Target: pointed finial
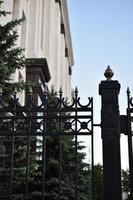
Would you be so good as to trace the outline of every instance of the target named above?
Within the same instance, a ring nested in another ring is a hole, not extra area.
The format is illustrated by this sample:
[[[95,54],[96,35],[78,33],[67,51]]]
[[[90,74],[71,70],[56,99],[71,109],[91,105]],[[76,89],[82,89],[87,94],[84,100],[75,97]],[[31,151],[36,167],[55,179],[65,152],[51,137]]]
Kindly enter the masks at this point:
[[[130,90],[128,86],[127,89],[127,95],[130,95]]]
[[[54,94],[54,85],[52,85],[51,88],[51,93]]]
[[[106,71],[105,69],[105,71],[104,75],[107,79],[107,81],[111,80],[114,74],[112,70],[108,64]]]
[[[76,93],[78,93],[78,89],[76,85],[75,92]]]
[[[62,87],[60,87],[59,93],[62,94],[63,92]]]

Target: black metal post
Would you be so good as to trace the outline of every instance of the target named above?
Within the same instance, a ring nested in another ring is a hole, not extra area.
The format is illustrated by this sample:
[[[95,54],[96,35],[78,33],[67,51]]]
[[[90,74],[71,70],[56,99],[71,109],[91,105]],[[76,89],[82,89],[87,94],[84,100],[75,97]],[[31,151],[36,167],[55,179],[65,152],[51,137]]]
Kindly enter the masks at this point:
[[[102,81],[99,86],[99,93],[101,96],[102,100],[101,121],[102,134],[103,146],[103,172],[104,178],[103,176],[104,184],[104,200],[122,200],[121,181],[121,172],[120,151],[120,117],[119,113],[118,96],[120,89],[120,84],[116,81],[111,80],[113,73],[109,66],[105,72],[105,76],[107,79],[106,81]]]
[[[130,171],[129,175],[129,179],[130,191],[130,200],[132,200],[133,198],[133,147],[132,136],[131,117],[130,101],[130,91],[128,88],[127,93],[128,102],[127,115],[127,130],[128,136],[127,134],[128,138],[128,146],[129,162],[129,173]]]

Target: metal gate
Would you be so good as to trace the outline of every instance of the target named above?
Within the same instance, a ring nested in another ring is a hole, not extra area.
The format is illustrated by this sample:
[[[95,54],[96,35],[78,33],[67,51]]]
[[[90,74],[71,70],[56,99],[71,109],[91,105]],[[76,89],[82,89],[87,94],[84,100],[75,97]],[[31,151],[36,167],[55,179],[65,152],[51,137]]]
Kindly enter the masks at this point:
[[[93,123],[93,98],[88,98],[88,105],[83,105],[81,104],[77,89],[76,87],[71,104],[67,104],[67,100],[63,96],[62,90],[60,90],[58,95],[53,98],[46,92],[40,100],[40,105],[37,105],[32,97],[32,91],[29,92],[25,106],[21,106],[15,92],[9,104],[6,104],[2,95],[2,91],[0,91],[0,177],[2,177],[0,188],[0,199],[5,200],[12,200],[23,199],[27,200],[34,199],[30,194],[32,192],[37,191],[35,199],[48,200],[54,200],[54,194],[58,200],[77,200],[85,199],[84,196],[80,196],[80,191],[83,185],[79,185],[79,179],[80,171],[86,173],[86,169],[90,168],[91,175],[87,173],[88,181],[91,181],[91,188],[86,187],[89,183],[87,181],[85,187],[87,192],[91,192],[90,196],[85,197],[88,200],[95,200],[94,187],[94,170],[93,127],[98,125]],[[133,200],[133,149],[132,145],[133,125],[133,99],[130,95],[129,88],[127,92],[128,102],[127,115],[120,115],[119,110],[118,96],[120,89],[120,85],[118,81],[111,79],[113,75],[112,71],[109,66],[105,72],[106,80],[101,82],[99,86],[99,93],[101,96],[102,101],[101,112],[101,122],[99,126],[101,126],[103,153],[103,187],[104,200],[122,200],[121,175],[120,141],[121,133],[127,134],[128,139],[130,183],[130,200]],[[80,147],[78,137],[84,135],[90,137],[91,141],[91,166],[86,165],[79,169],[79,164],[78,162],[79,156],[78,152]],[[54,192],[49,184],[49,193],[48,194],[46,183],[50,184],[47,178],[48,172],[47,162],[52,162],[56,169],[51,170],[52,173],[56,173],[56,179],[53,179]],[[68,137],[72,138],[67,142],[71,143],[71,148],[66,152],[64,150],[65,138]],[[64,166],[70,170],[67,178],[72,181],[64,182],[65,174],[63,173],[65,169]],[[48,161],[47,154],[51,154],[51,149],[56,158],[57,162],[53,161],[51,157]],[[56,137],[56,143],[50,143],[51,147],[47,147],[50,136],[52,139]],[[71,162],[65,159],[65,153],[69,154],[71,157]],[[73,190],[73,195],[69,197],[69,190]],[[67,185],[68,184],[67,191],[64,190],[64,185]],[[35,171],[38,170],[39,176],[36,177]],[[17,189],[15,184],[20,185]]]
[[[26,105],[22,107],[19,103],[19,100],[15,92],[9,104],[5,103],[3,96],[1,91],[0,96],[0,148],[1,153],[0,158],[0,175],[3,180],[3,186],[1,184],[0,199],[5,200],[26,199],[24,200],[34,199],[30,194],[34,194],[34,190],[38,190],[38,194],[36,194],[36,199],[54,199],[54,197],[47,197],[46,192],[46,177],[47,179],[46,168],[47,163],[46,157],[50,150],[47,146],[47,141],[49,137],[53,138],[57,138],[57,147],[53,147],[53,152],[57,151],[56,155],[58,160],[57,173],[58,178],[56,179],[55,183],[58,187],[56,190],[56,199],[64,199],[62,190],[63,186],[62,180],[63,180],[63,147],[63,143],[64,137],[71,137],[74,146],[73,151],[69,153],[73,154],[73,169],[74,179],[71,186],[74,191],[73,199],[80,199],[78,192],[79,191],[78,170],[78,136],[85,135],[91,137],[91,165],[90,167],[91,173],[88,177],[92,183],[93,177],[93,164],[94,160],[93,155],[93,98],[88,98],[88,105],[83,105],[81,104],[77,89],[76,87],[71,105],[67,104],[67,100],[63,96],[61,89],[58,96],[53,97],[47,93],[44,94],[42,100],[39,100],[41,105],[36,105],[32,96],[31,90],[28,94]],[[93,199],[94,191],[92,186],[90,189],[90,199]],[[39,181],[38,179],[34,174],[37,169],[40,176]],[[66,195],[66,199],[70,199],[67,195]],[[32,183],[37,182],[36,186]],[[41,167],[39,166],[41,162]],[[52,187],[51,192],[52,194]]]

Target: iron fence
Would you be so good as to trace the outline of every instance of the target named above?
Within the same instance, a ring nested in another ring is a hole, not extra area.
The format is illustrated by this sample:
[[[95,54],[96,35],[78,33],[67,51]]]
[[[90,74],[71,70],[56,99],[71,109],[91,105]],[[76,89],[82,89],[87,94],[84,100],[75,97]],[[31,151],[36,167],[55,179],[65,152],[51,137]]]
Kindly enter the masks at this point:
[[[102,101],[101,112],[101,124],[94,124],[93,119],[93,98],[89,97],[87,105],[82,105],[77,88],[76,88],[70,105],[67,103],[67,99],[64,98],[62,90],[59,91],[58,95],[51,96],[55,94],[44,93],[41,100],[39,100],[40,104],[36,105],[36,100],[32,98],[32,92],[30,91],[26,100],[26,104],[23,106],[19,104],[16,92],[7,104],[0,90],[0,177],[2,181],[0,181],[0,199],[5,200],[13,200],[22,199],[29,200],[34,199],[31,193],[36,195],[35,199],[48,200],[54,199],[54,194],[58,200],[78,200],[85,199],[84,193],[82,197],[80,191],[82,190],[83,182],[81,172],[85,174],[88,182],[84,182],[84,187],[90,196],[86,196],[86,200],[95,200],[94,188],[94,150],[93,148],[94,138],[93,130],[94,126],[101,126],[103,155],[103,186],[104,200],[122,200],[121,175],[120,139],[121,133],[125,133],[128,138],[130,186],[130,200],[133,200],[133,149],[132,145],[133,127],[133,97],[130,97],[130,90],[127,91],[128,106],[126,115],[120,115],[119,110],[119,105],[118,96],[120,89],[120,85],[118,81],[111,80],[113,73],[109,66],[105,72],[105,76],[107,80],[101,82],[99,86],[99,93],[101,96]],[[88,136],[91,141],[91,165],[83,165],[79,164],[79,160],[82,160],[80,152],[82,148],[79,141],[79,136]],[[71,148],[66,148],[65,139],[70,144],[71,142]],[[54,174],[53,179],[49,180],[49,173]],[[66,177],[66,168],[69,172]],[[50,156],[51,153],[56,159]],[[68,159],[68,154],[72,158]],[[70,189],[72,196],[69,195]],[[51,168],[54,164],[55,168]],[[88,187],[89,184],[91,188]]]
[[[79,147],[78,136],[85,135],[91,137],[91,179],[93,185],[94,172],[93,167],[94,163],[93,140],[93,98],[88,98],[88,105],[83,105],[81,104],[77,89],[76,87],[71,105],[66,102],[68,101],[63,96],[62,90],[59,91],[59,95],[53,98],[47,93],[44,94],[43,99],[40,103],[40,105],[36,105],[32,96],[32,92],[29,92],[25,106],[20,105],[16,92],[10,100],[10,103],[5,103],[4,98],[1,92],[0,97],[0,161],[1,159],[0,168],[0,175],[3,180],[1,183],[0,199],[4,200],[7,199],[11,200],[20,199],[32,199],[29,195],[31,191],[34,193],[35,186],[37,189],[37,184],[33,183],[37,181],[41,188],[40,193],[40,199],[50,199],[46,197],[46,170],[47,152],[50,152],[47,148],[47,141],[49,137],[58,139],[58,159],[59,163],[58,168],[58,182],[57,199],[63,199],[62,195],[63,163],[63,145],[64,137],[72,137],[72,141],[74,141],[73,155],[74,171],[74,197],[75,200],[79,199],[78,192],[79,188],[78,184],[78,145]],[[37,169],[41,175],[38,181],[34,174]],[[93,199],[94,193],[94,188],[92,185],[90,199]],[[15,184],[18,186],[17,192]]]

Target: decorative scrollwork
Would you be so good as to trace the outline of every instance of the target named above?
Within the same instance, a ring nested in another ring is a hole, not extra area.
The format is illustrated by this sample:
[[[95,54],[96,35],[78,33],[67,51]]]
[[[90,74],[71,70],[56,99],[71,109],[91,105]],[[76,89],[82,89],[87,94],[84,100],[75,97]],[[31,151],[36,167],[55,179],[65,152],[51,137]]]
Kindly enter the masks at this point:
[[[131,97],[129,101],[131,107],[133,107],[133,97]]]
[[[92,98],[88,97],[88,101],[89,100],[87,104],[86,105],[82,105],[80,102],[80,98],[81,100],[80,96],[77,101],[79,106],[82,108],[87,108],[91,105],[92,101]]]
[[[71,109],[73,106],[74,108],[74,106],[76,102],[75,98],[73,96],[72,101],[71,105],[70,103],[69,105],[64,97],[62,99],[62,104],[64,108],[66,108]]]
[[[87,105],[82,105],[80,102],[80,97],[78,97],[78,92],[77,87],[70,104],[67,103],[67,99],[63,97],[63,94],[61,90],[59,92],[59,96],[53,99],[50,95],[45,93],[42,102],[40,102],[40,105],[36,105],[36,101],[32,97],[32,92],[30,92],[28,97],[26,98],[27,100],[26,104],[22,106],[19,104],[19,100],[16,96],[18,94],[14,94],[10,104],[6,104],[0,94],[0,135],[7,135],[5,134],[15,135],[44,135],[88,135],[92,134],[93,112],[93,99],[88,97],[88,101]]]

